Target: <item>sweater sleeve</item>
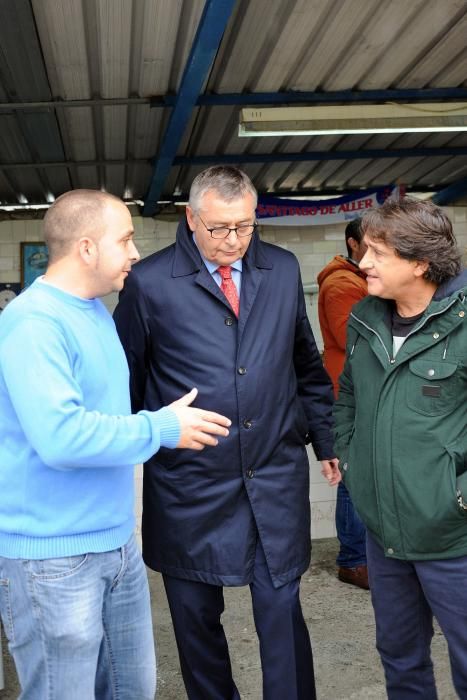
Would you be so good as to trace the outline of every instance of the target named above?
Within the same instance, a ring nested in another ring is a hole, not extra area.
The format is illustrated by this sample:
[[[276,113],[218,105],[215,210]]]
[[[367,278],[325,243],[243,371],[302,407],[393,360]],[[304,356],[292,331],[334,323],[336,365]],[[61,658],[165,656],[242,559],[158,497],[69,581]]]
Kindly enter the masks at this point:
[[[64,337],[55,328],[53,322],[35,318],[25,318],[11,329],[1,346],[0,364],[9,397],[21,428],[29,445],[35,450],[44,464],[59,469],[86,467],[115,467],[144,462],[162,446],[175,447],[179,440],[180,428],[178,418],[168,407],[156,412],[142,411],[135,416],[110,415],[86,408],[81,389],[74,376],[69,353]]]

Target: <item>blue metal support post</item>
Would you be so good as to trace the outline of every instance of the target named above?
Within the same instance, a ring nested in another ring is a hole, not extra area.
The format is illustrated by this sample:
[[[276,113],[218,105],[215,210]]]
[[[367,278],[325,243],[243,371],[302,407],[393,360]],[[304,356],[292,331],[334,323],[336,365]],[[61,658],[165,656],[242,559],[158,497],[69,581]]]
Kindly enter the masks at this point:
[[[179,89],[153,173],[143,210],[143,216],[150,216],[154,214],[165,182],[167,178],[179,145],[222,38],[223,34],[237,0],[206,0],[204,9],[184,72]]]

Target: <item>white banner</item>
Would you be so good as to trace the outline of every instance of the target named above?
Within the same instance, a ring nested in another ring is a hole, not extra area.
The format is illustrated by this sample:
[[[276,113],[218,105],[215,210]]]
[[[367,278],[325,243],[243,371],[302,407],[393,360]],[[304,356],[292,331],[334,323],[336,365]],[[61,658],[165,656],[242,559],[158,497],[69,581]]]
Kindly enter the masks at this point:
[[[294,200],[275,198],[259,197],[256,213],[258,223],[267,225],[296,226],[325,225],[345,222],[361,216],[366,210],[378,207],[390,196],[401,196],[400,188],[396,186],[384,187],[326,200]]]

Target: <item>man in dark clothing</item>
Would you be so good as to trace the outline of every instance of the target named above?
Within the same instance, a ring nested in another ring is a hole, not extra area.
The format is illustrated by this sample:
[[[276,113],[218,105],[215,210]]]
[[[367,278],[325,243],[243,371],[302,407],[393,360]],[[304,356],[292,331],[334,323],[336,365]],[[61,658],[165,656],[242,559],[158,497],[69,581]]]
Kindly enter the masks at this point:
[[[389,700],[437,699],[430,650],[435,615],[447,640],[454,684],[460,698],[467,698],[467,416],[467,271],[462,271],[461,258],[450,222],[443,210],[429,202],[406,198],[399,201],[387,200],[381,208],[363,215],[362,228],[368,249],[359,265],[367,276],[369,296],[352,309],[348,326],[347,357],[336,405],[336,445],[344,480],[358,511],[367,528],[367,553],[370,587],[376,622],[377,646],[385,671]]]
[[[193,181],[185,219],[180,223],[175,244],[139,263],[128,279],[114,317],[130,364],[133,410],[164,405],[170,397],[180,395],[182,387],[198,387],[197,405],[217,410],[232,420],[230,435],[213,450],[197,453],[187,450],[176,455],[164,450],[146,464],[144,477],[143,554],[149,567],[162,572],[173,620],[184,680],[190,700],[230,699],[239,698],[232,676],[227,645],[220,619],[223,608],[223,586],[250,585],[263,669],[263,688],[265,700],[311,700],[315,695],[311,646],[299,599],[299,582],[310,561],[309,465],[304,444],[310,440],[330,484],[338,483],[339,473],[332,449],[332,388],[320,358],[307,317],[297,259],[288,251],[259,241],[255,220],[256,192],[248,176],[233,167],[210,167]]]

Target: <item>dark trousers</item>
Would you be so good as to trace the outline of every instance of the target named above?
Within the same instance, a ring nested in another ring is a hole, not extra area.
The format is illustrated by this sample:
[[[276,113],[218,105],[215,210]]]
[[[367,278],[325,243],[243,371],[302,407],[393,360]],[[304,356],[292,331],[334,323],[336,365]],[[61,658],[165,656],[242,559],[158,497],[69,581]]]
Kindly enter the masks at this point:
[[[346,568],[351,568],[366,564],[366,530],[364,525],[357,513],[354,507],[349,493],[343,482],[339,482],[337,491],[336,510],[335,519],[337,535],[340,545],[340,547],[336,562],[338,566]]]
[[[385,557],[383,550],[371,536],[367,534],[367,551],[370,587],[376,622],[376,641],[385,672],[388,700],[433,700],[437,699],[430,649],[433,632],[433,615],[437,619],[448,644],[453,681],[459,698],[467,700],[467,557],[441,560],[419,561],[404,561]]]
[[[250,585],[255,625],[259,640],[263,677],[263,700],[314,700],[316,696],[311,645],[307,627],[302,612],[299,597],[299,578],[279,588],[274,588],[268,571],[262,548],[258,543],[253,579]],[[164,574],[164,582],[172,617],[179,654],[182,673],[189,700],[238,700],[240,696],[233,680],[227,643],[220,618],[224,608],[223,587],[171,577]]]

